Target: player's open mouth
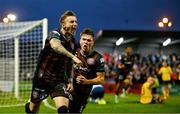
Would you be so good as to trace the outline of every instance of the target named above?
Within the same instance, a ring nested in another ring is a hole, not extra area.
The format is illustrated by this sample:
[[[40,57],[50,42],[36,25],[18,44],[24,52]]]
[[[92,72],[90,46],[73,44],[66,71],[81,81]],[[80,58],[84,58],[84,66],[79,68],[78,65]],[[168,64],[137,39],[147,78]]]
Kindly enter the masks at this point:
[[[76,29],[77,28],[73,28],[71,29],[75,31]]]
[[[87,45],[85,45],[82,47],[86,49],[87,47]]]

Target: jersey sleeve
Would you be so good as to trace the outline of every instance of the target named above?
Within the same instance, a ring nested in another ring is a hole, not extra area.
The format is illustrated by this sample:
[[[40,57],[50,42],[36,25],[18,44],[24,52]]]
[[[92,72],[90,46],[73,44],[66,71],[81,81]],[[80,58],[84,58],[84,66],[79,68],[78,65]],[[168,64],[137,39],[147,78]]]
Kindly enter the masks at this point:
[[[158,73],[161,75],[162,73],[162,69],[161,67]]]
[[[122,54],[119,60],[121,64],[124,64],[126,62],[124,60],[125,56],[123,55]]]
[[[97,60],[97,67],[96,72],[105,72],[104,67],[104,58],[100,55],[98,55]]]
[[[51,31],[48,35],[47,40],[49,40],[49,41],[53,38],[55,38],[59,40],[60,40],[60,38],[61,34],[58,32],[54,30],[55,31]]]

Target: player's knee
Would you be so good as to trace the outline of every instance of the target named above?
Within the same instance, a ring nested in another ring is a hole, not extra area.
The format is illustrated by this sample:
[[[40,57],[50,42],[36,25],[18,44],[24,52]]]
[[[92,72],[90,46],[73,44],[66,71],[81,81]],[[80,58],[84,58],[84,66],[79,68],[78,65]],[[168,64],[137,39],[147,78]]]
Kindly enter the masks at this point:
[[[29,107],[30,103],[28,103],[30,102],[26,103],[25,108],[25,112],[28,114],[34,114],[34,112],[30,110],[30,105]]]
[[[62,106],[57,109],[58,113],[59,114],[64,113],[68,113],[68,107],[66,106]]]

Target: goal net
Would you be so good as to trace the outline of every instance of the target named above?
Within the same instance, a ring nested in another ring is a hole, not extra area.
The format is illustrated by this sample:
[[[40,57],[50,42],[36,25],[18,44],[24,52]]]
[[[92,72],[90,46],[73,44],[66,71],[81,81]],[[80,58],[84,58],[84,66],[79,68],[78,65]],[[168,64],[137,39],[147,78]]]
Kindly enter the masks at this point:
[[[32,85],[32,81],[31,81],[34,73],[36,62],[38,55],[42,48],[44,43],[44,41],[47,35],[47,19],[42,19],[44,20],[33,21],[23,22],[1,23],[0,24],[0,107],[4,107],[20,105],[24,105],[28,100],[30,96]]]

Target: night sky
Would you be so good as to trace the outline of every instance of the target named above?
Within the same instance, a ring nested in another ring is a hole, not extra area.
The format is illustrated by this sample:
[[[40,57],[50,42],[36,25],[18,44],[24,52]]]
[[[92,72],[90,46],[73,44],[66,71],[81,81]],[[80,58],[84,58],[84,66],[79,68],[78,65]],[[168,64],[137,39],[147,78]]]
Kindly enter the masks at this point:
[[[161,30],[157,25],[158,21],[164,16],[168,17],[173,24],[173,26],[165,30],[180,31],[180,0],[0,0],[0,17],[1,23],[3,18],[9,13],[16,13],[19,21],[24,21],[37,20],[47,18],[49,24],[48,26],[50,30],[59,26],[58,20],[60,15],[67,10],[72,10],[77,14],[79,27],[78,26],[77,36],[78,38],[80,32],[83,28],[88,27],[92,28],[96,33],[101,29],[136,30]]]

